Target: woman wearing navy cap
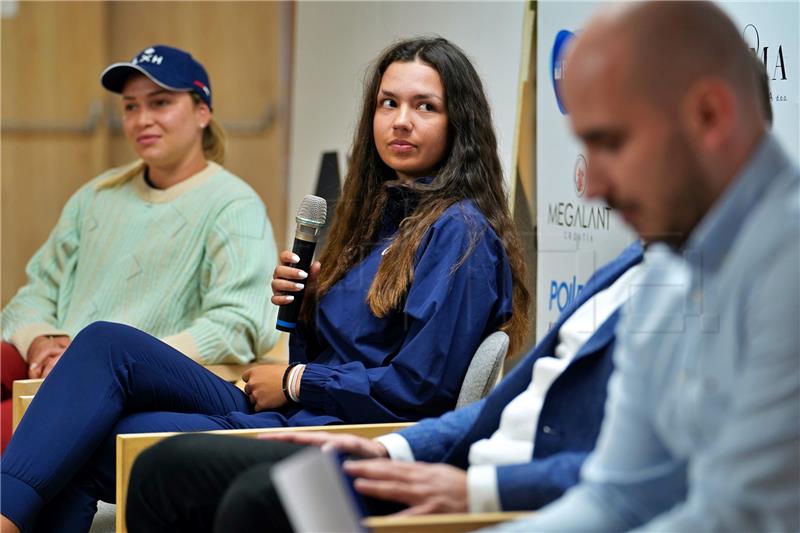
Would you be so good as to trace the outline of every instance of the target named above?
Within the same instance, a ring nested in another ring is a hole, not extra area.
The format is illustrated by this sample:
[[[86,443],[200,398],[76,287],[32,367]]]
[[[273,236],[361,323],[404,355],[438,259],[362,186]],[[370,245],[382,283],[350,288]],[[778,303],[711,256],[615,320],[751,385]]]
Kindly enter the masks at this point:
[[[247,363],[270,348],[278,337],[270,326],[278,309],[268,303],[267,273],[277,262],[277,253],[263,203],[251,187],[221,167],[225,154],[225,132],[212,116],[212,94],[206,70],[189,53],[160,44],[144,50],[130,62],[110,65],[100,79],[106,89],[121,94],[122,125],[126,138],[140,159],[132,164],[106,172],[81,187],[67,203],[53,232],[27,265],[28,282],[2,311],[3,348],[3,443],[10,437],[10,385],[14,379],[43,378],[49,374],[77,332],[98,319],[130,324],[157,337],[189,357],[203,363]]]
[[[149,336],[123,324],[95,323],[79,334],[34,400],[2,462],[2,513],[20,527],[82,531],[89,527],[97,499],[113,500],[115,435],[122,433],[402,421],[440,414],[453,408],[469,361],[482,338],[498,328],[507,331],[516,349],[527,332],[528,293],[524,285],[524,264],[509,213],[489,107],[479,77],[462,51],[442,38],[422,38],[399,42],[380,55],[365,90],[363,106],[352,148],[351,164],[321,262],[306,276],[291,267],[291,252],[284,252],[285,265],[274,269],[274,303],[283,304],[299,279],[312,283],[299,330],[291,335],[291,365],[262,365],[246,373],[246,394]],[[68,374],[79,382],[66,399],[61,380]]]
[[[251,186],[221,167],[225,156],[225,132],[213,117],[211,88],[205,69],[190,54],[178,49],[156,44],[136,55],[130,62],[110,65],[100,79],[105,88],[120,94],[123,133],[140,159],[124,167],[111,169],[85,184],[68,200],[52,233],[27,265],[28,282],[2,311],[3,444],[11,437],[10,392],[13,379],[46,378],[80,329],[100,319],[130,324],[157,337],[190,358],[203,363],[246,363],[268,350],[278,337],[272,326],[278,309],[269,303],[268,273],[277,262],[277,252],[263,203]],[[80,390],[80,381],[62,377],[61,382],[72,391]],[[53,444],[46,435],[32,435],[33,446]],[[68,393],[56,401],[70,406]],[[87,358],[80,365],[91,365]]]

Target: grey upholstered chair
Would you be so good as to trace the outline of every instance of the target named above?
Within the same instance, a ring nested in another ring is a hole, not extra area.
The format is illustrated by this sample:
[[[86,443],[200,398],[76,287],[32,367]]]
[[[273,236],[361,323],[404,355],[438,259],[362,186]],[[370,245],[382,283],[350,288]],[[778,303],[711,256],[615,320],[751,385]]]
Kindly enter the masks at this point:
[[[496,331],[484,339],[474,354],[464,379],[457,402],[457,408],[467,405],[484,397],[488,394],[500,379],[504,360],[507,354],[509,343],[509,337],[503,331]]]

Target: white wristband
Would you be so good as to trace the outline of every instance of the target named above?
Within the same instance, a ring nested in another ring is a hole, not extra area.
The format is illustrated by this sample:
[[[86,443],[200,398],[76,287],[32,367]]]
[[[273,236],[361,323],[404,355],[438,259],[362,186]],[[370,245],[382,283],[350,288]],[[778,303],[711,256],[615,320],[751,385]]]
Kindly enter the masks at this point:
[[[305,369],[305,365],[297,365],[292,368],[289,378],[288,392],[291,399],[295,402],[299,402],[299,396],[300,382],[299,377],[301,369]]]

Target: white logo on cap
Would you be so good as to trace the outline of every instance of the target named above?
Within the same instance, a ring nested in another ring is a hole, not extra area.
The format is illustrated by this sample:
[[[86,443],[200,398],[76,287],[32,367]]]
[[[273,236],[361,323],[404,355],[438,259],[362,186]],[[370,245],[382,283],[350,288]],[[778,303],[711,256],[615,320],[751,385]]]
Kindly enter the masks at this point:
[[[141,56],[133,59],[132,64],[145,63],[149,63],[153,64],[160,65],[163,60],[163,56],[155,55],[155,48],[148,48],[142,52]]]

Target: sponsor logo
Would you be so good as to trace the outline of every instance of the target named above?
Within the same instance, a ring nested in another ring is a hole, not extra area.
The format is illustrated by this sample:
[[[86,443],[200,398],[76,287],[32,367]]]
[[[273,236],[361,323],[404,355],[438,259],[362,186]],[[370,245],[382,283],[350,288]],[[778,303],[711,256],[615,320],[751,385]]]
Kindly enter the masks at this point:
[[[573,180],[577,196],[581,198],[584,194],[586,189],[587,167],[586,161],[583,155],[579,154],[576,160],[573,171]]]
[[[548,310],[553,310],[554,304],[560,313],[577,298],[585,285],[577,283],[576,275],[571,280],[551,280],[549,292]]]
[[[144,50],[140,56],[132,60],[132,64],[136,65],[140,63],[149,63],[159,65],[163,62],[163,56],[155,55],[155,48],[149,48]]]
[[[762,46],[761,38],[758,30],[756,26],[752,24],[747,24],[743,30],[743,38],[752,52],[756,55],[760,57],[765,66],[768,75],[771,81],[783,80],[787,80],[786,64],[784,57],[783,47],[780,43],[775,50],[774,46],[771,51],[769,46]]]
[[[564,201],[550,202],[547,207],[547,223],[566,228],[573,228],[599,230],[610,230],[611,207],[599,205],[586,205],[579,200],[575,202],[571,201]],[[580,198],[584,195],[587,184],[587,172],[588,168],[586,160],[582,154],[578,154],[573,169],[572,177],[576,198]]]
[[[610,220],[611,208],[607,206],[596,206],[584,205],[580,203],[564,202],[553,202],[548,204],[547,219],[548,223],[563,227],[601,230],[608,230],[610,227]]]
[[[566,44],[576,35],[568,30],[560,30],[556,36],[551,53],[551,62],[550,67],[551,77],[555,98],[560,112],[563,116],[567,114],[562,102],[560,92],[560,83],[566,68],[566,63],[563,57],[563,53],[566,48]]]
[[[587,161],[582,154],[578,154],[575,161],[571,178],[574,188],[576,200],[555,201],[547,203],[547,223],[564,228],[564,239],[577,242],[585,242],[590,243],[594,241],[593,234],[583,230],[610,231],[611,211],[610,206],[586,204],[580,200],[584,195],[587,187],[588,169]]]
[[[763,63],[767,76],[770,81],[769,101],[774,103],[790,101],[789,95],[783,91],[779,92],[775,90],[780,87],[771,82],[780,82],[788,80],[789,74],[786,67],[786,61],[782,44],[775,45],[762,40],[762,36],[757,27],[753,24],[747,24],[743,29],[742,34],[743,38],[753,54],[757,56]]]

